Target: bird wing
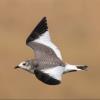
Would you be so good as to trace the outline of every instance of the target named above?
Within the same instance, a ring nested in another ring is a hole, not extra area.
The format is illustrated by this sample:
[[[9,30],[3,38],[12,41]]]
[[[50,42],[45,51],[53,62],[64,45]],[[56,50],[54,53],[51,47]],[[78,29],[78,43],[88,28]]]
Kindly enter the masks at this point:
[[[49,56],[51,55],[54,56],[52,55],[56,56],[55,55],[61,60],[62,60],[62,57],[60,51],[57,46],[54,45],[51,41],[50,35],[48,29],[46,17],[44,17],[38,24],[28,37],[26,40],[26,44],[34,50],[35,52],[36,57],[38,58],[45,57],[43,56],[47,57],[48,54]]]
[[[41,81],[47,84],[51,85],[55,85],[60,83],[62,79],[62,75],[64,70],[64,67],[60,66],[55,66],[57,67],[46,69],[40,70],[36,69],[34,72],[35,76]]]

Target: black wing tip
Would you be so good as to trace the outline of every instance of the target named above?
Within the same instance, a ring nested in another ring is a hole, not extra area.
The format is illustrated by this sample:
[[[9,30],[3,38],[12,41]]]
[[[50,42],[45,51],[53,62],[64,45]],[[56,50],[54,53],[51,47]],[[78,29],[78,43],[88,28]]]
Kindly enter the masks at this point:
[[[47,17],[45,16],[41,19],[43,20],[47,20]]]
[[[47,74],[42,72],[43,71],[36,70],[34,71],[36,78],[37,76],[37,80],[38,79],[44,83],[50,85],[57,85],[61,83],[62,82],[58,80],[53,78]]]
[[[31,33],[28,38],[27,37],[26,44],[27,44],[31,41],[35,40],[36,39],[40,37],[38,36],[40,36],[47,31],[48,31],[47,21],[47,17],[43,17],[36,27],[35,28]]]

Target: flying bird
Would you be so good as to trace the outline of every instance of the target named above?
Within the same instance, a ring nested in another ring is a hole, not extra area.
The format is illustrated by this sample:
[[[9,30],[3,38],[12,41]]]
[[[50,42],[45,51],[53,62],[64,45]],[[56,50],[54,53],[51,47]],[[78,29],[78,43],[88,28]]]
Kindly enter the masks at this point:
[[[16,66],[15,65],[15,69],[20,68],[25,70],[35,75],[37,79],[38,79],[44,83],[48,84],[49,85],[56,85],[61,83],[63,74],[71,72],[86,70],[88,66],[86,65],[73,65],[66,63],[63,62],[61,53],[59,49],[51,40],[50,35],[48,29],[47,21],[46,17],[43,17],[42,19],[30,34],[26,40],[26,45],[33,49],[35,54],[35,58],[33,59],[28,60],[24,61],[23,61],[19,64]]]

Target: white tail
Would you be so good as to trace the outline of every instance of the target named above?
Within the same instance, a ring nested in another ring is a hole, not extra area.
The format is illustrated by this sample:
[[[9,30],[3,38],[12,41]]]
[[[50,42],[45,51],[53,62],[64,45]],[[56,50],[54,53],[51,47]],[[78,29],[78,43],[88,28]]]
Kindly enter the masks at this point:
[[[84,65],[76,65],[66,64],[64,73],[72,72],[77,71],[86,70],[88,66]]]

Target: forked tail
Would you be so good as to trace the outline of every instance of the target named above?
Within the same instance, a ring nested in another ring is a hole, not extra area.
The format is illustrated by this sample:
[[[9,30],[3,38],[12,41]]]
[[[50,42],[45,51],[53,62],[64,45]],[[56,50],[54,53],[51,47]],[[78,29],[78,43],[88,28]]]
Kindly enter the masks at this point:
[[[83,71],[81,70],[86,71],[88,66],[86,65],[76,65],[66,64],[64,73],[72,72],[77,71]]]

